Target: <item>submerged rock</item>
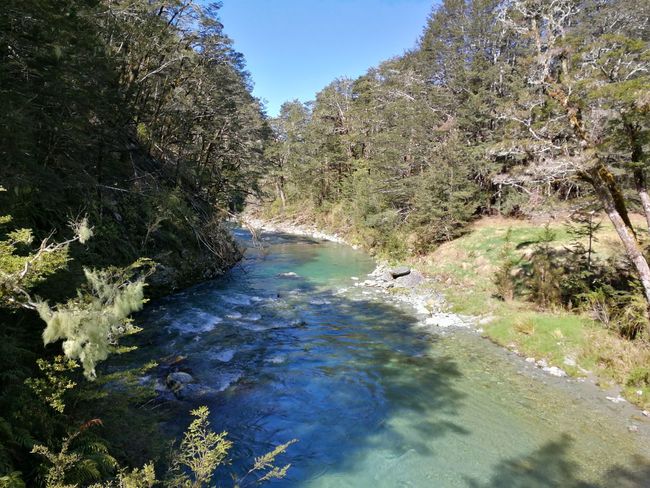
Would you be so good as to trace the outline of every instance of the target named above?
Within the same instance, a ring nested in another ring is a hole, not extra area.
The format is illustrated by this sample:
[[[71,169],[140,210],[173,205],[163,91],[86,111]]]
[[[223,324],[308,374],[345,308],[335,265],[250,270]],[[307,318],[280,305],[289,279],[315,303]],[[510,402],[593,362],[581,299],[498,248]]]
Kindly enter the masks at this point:
[[[167,388],[175,394],[177,394],[186,387],[186,386],[194,381],[194,378],[188,373],[178,371],[168,374],[165,381]]]

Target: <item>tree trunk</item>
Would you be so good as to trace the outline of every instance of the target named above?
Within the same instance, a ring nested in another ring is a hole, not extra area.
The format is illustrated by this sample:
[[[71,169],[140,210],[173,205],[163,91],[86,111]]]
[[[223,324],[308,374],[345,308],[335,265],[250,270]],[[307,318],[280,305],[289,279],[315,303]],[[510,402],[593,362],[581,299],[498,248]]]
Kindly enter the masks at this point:
[[[286,196],[284,192],[283,186],[283,179],[281,176],[280,178],[276,180],[276,190],[279,197],[281,201],[283,210],[286,206]]]
[[[650,232],[650,196],[648,192],[645,172],[643,166],[644,155],[642,141],[639,132],[639,127],[628,120],[624,119],[624,125],[632,151],[631,156],[631,160],[634,166],[634,176],[635,184],[644,212],[648,226]]]
[[[637,178],[637,189],[644,212],[646,220],[648,226],[648,230],[650,230],[650,196],[646,187],[645,180],[644,176],[640,185]]]
[[[604,172],[608,173],[605,167],[599,164],[589,172],[591,182],[605,210],[625,248],[627,255],[634,265],[636,269],[642,284],[648,307],[650,310],[650,267],[637,241],[634,233],[630,226],[627,224],[625,216],[622,216],[615,201],[615,196],[612,195],[611,183],[604,178]]]

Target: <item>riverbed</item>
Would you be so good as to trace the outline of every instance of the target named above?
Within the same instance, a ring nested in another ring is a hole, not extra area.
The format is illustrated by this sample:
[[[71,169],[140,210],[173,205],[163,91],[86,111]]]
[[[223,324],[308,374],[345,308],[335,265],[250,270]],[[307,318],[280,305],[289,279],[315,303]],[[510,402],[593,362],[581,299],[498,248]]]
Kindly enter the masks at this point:
[[[177,406],[180,413],[200,404],[209,406],[214,430],[226,430],[234,444],[230,469],[241,474],[256,456],[292,439],[299,439],[278,462],[292,465],[287,477],[270,485],[286,487],[442,487],[650,487],[650,445],[647,420],[628,405],[609,403],[595,387],[578,381],[552,377],[487,341],[470,329],[444,330],[425,324],[409,305],[387,302],[381,294],[354,285],[353,277],[365,277],[376,265],[365,253],[340,244],[281,234],[263,234],[259,246],[254,246],[247,231],[235,230],[237,237],[249,248],[242,263],[225,276],[148,305],[138,319],[152,345],[147,354],[186,356],[183,365],[197,381]],[[181,431],[190,419],[181,413],[169,428]],[[222,486],[230,478],[226,468],[215,477]]]

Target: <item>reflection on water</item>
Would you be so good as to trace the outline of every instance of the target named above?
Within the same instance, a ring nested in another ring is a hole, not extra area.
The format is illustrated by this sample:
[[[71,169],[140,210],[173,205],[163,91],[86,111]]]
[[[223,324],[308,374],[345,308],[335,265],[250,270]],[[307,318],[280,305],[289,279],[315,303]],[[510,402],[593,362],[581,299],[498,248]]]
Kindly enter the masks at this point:
[[[188,399],[184,411],[196,403],[210,406],[214,429],[227,430],[235,444],[232,468],[238,472],[251,465],[253,457],[295,437],[299,439],[282,461],[293,464],[288,477],[273,486],[336,487],[521,487],[648,486],[647,437],[627,432],[625,421],[604,407],[550,380],[548,385],[526,373],[500,350],[467,331],[440,337],[418,323],[411,311],[387,305],[354,291],[339,292],[352,284],[351,276],[364,276],[374,265],[366,255],[343,246],[277,235],[267,236],[264,249],[250,249],[244,262],[222,280],[207,283],[152,304],[139,318],[154,346],[147,349],[149,354],[187,356],[187,364],[201,386]],[[188,423],[186,416],[175,420],[179,431]],[[221,482],[230,479],[223,472]]]

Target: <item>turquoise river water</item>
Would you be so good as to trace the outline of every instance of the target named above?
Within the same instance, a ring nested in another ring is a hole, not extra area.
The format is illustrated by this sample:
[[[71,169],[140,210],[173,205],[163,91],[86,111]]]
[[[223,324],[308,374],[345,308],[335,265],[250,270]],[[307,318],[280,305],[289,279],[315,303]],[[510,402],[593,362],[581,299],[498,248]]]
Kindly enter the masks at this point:
[[[255,457],[292,438],[299,439],[278,462],[293,464],[287,477],[270,486],[323,488],[438,487],[650,487],[650,447],[647,421],[629,406],[610,403],[591,385],[549,376],[470,331],[441,331],[423,325],[412,309],[389,304],[353,285],[352,276],[363,278],[375,265],[366,254],[341,245],[276,234],[265,234],[262,248],[250,247],[243,262],[224,277],[150,304],[137,319],[153,338],[155,354],[187,356],[185,365],[200,385],[181,405],[180,413],[202,403],[210,408],[213,428],[227,431],[234,445],[230,470],[242,473]],[[172,425],[180,432],[190,420],[181,414]],[[214,480],[221,486],[228,486],[226,469]],[[234,231],[243,244],[251,244],[246,232]]]

